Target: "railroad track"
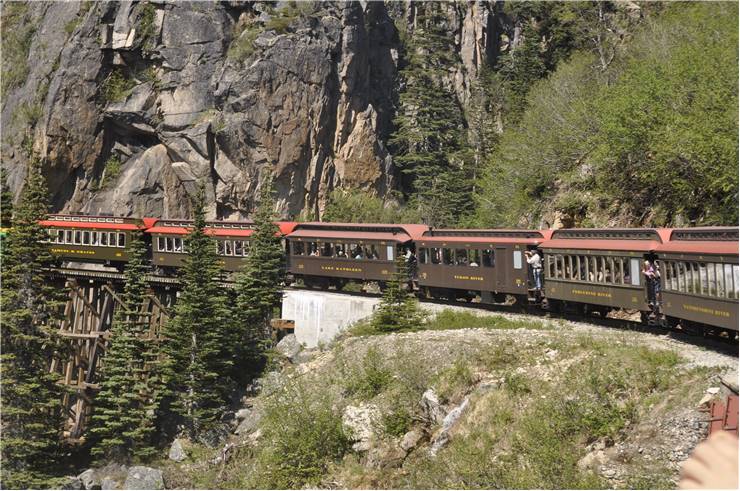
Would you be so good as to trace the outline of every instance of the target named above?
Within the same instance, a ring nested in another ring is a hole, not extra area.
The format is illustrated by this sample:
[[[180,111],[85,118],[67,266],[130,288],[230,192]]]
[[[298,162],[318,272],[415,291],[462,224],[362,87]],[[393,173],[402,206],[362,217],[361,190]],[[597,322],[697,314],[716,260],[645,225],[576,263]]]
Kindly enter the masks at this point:
[[[606,317],[605,318],[544,311],[528,305],[522,306],[514,304],[482,304],[478,302],[468,302],[423,298],[419,301],[425,303],[458,307],[521,315],[527,315],[540,318],[555,319],[561,319],[566,321],[586,323],[597,326],[631,332],[638,332],[652,334],[658,336],[669,336],[678,341],[700,346],[732,356],[738,357],[738,342],[729,338],[716,336],[704,336],[692,334],[677,328],[671,328],[659,326],[650,326],[636,321]],[[90,270],[82,268],[53,268],[51,272],[52,276],[64,278],[72,277],[86,279],[124,281],[124,274],[119,272]],[[352,296],[371,298],[380,298],[380,293],[346,291],[338,290],[319,290],[296,286],[288,286],[285,290],[324,292]],[[180,284],[179,278],[152,274],[145,277],[147,281],[154,284],[167,286]],[[232,281],[223,281],[223,286],[234,286]]]
[[[636,332],[649,334],[657,336],[668,336],[677,341],[703,347],[730,356],[738,357],[739,351],[737,341],[725,337],[696,335],[677,328],[672,328],[646,325],[638,321],[608,317],[604,318],[593,316],[588,316],[544,311],[529,305],[522,306],[514,304],[482,304],[478,302],[468,302],[422,298],[418,300],[423,303],[469,309],[536,317],[541,319],[560,320],[590,324],[595,326],[619,330],[627,332]],[[295,286],[285,288],[285,290],[322,292],[368,298],[380,298],[382,294],[367,292],[356,292],[336,290],[319,290]]]

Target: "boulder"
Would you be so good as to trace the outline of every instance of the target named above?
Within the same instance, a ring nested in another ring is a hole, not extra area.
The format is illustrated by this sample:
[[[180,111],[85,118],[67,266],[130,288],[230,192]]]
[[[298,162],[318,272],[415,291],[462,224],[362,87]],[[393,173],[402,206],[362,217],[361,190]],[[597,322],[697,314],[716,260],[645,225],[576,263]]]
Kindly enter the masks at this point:
[[[131,490],[158,490],[165,489],[164,482],[161,470],[144,466],[134,466],[130,468],[124,484],[124,489]]]
[[[449,441],[449,433],[450,431],[460,418],[467,407],[469,402],[469,397],[466,397],[460,405],[454,408],[444,417],[441,430],[437,433],[432,442],[432,446],[429,453],[433,456]]]
[[[172,443],[168,454],[168,458],[176,462],[181,462],[187,458],[187,454],[184,448],[182,439],[175,439]]]
[[[241,421],[245,419],[249,416],[251,412],[251,408],[243,408],[238,410],[235,414],[235,416],[236,420]]]
[[[423,435],[420,431],[416,430],[411,430],[405,434],[402,438],[400,446],[404,451],[408,452],[417,446]]]
[[[247,411],[247,415],[244,417],[234,433],[241,436],[244,436],[249,434],[255,430],[260,422],[263,416],[263,414],[261,410],[257,408],[247,409],[246,408],[239,411]]]
[[[352,448],[356,451],[361,452],[370,450],[374,436],[374,424],[379,416],[377,406],[363,403],[359,406],[347,406],[344,411],[342,418],[342,422],[347,429],[349,434],[355,442]]]
[[[277,344],[275,348],[279,353],[283,354],[287,358],[291,359],[295,356],[300,352],[302,348],[301,344],[297,340],[295,334],[288,334],[280,340]]]
[[[445,411],[440,403],[437,394],[432,387],[423,393],[421,400],[422,413],[425,420],[428,424],[441,424],[441,423],[445,416]]]
[[[109,476],[104,476],[101,481],[101,490],[112,490],[121,489],[120,482],[113,478]]]
[[[81,481],[78,477],[72,477],[70,476],[65,484],[63,484],[61,489],[66,490],[81,490],[86,489]]]
[[[80,481],[86,490],[99,489],[101,488],[101,484],[99,478],[97,477],[94,469],[88,469],[83,472],[77,476]]]
[[[395,444],[387,442],[369,449],[367,457],[367,463],[369,467],[380,469],[398,467],[402,464],[406,456],[406,451],[405,451]]]

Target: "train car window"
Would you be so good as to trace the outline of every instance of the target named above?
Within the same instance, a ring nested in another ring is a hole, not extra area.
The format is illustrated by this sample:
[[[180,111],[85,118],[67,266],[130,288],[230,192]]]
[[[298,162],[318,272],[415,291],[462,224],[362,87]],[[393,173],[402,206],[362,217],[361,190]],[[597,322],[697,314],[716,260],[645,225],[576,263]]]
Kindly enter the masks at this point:
[[[585,256],[577,256],[577,265],[578,281],[586,281],[587,277],[587,265],[588,261]]]
[[[157,251],[161,251],[160,252],[165,250],[165,241],[164,237],[157,237]]]
[[[685,292],[690,292],[690,277],[689,279],[690,271],[690,267],[689,263],[681,262],[676,263],[678,278],[678,291]]]
[[[387,257],[385,258],[389,261],[391,261],[395,260],[394,253],[394,248],[392,245],[388,245],[387,247],[386,245],[386,251]]]
[[[723,264],[722,266],[725,288],[725,297],[730,299],[735,298],[736,290],[736,286],[733,281],[732,268],[732,264]]]
[[[81,242],[81,238],[82,236],[80,231],[75,231],[74,234],[74,244],[80,244]]]
[[[183,251],[182,238],[174,238],[174,252],[180,253]]]
[[[446,265],[452,265],[454,262],[453,257],[453,253],[452,249],[447,248],[443,248],[442,251],[442,256],[443,264]]]
[[[91,243],[90,238],[90,232],[88,231],[84,231],[83,234],[83,243],[84,245],[88,245]]]
[[[426,248],[420,248],[418,251],[418,263],[421,264],[425,264],[427,263],[428,255],[428,249]]]
[[[709,284],[708,280],[707,267],[706,263],[698,263],[698,272],[700,287],[699,293],[704,294],[702,295],[707,295],[709,290]]]
[[[484,249],[482,252],[482,263],[484,267],[494,267],[495,263],[494,251],[491,249]]]
[[[217,254],[220,255],[224,255],[224,241],[218,240],[217,243]]]
[[[331,243],[325,242],[326,243],[322,243],[321,256],[326,257],[331,257],[332,255],[332,245]]]
[[[228,256],[232,256],[233,254],[233,244],[231,240],[228,240],[224,241],[224,254]]]
[[[92,231],[91,234],[91,244],[95,246],[98,246],[99,244],[99,233],[95,231]]]
[[[707,295],[712,296],[718,296],[719,291],[717,282],[716,271],[713,263],[706,263],[707,277]]]
[[[57,233],[57,241],[58,243],[62,243],[64,242],[65,232],[64,230],[58,230]]]
[[[554,259],[550,254],[546,254],[546,265],[547,263],[546,272],[547,278],[554,278],[555,276],[555,266]]]
[[[480,251],[477,249],[471,249],[473,250],[469,250],[469,266],[474,267],[479,267],[481,263],[480,258]]]
[[[467,266],[468,262],[467,251],[466,249],[455,249],[455,264],[458,265],[463,266]]]
[[[307,251],[308,255],[313,256],[318,256],[319,254],[319,250],[318,243],[316,242],[309,242],[307,246]]]
[[[614,259],[611,257],[607,258],[606,259],[606,272],[605,279],[607,283],[615,283],[614,270]]]
[[[293,254],[296,255],[304,255],[304,244],[301,242],[294,242],[293,245]]]
[[[640,260],[639,258],[630,258],[630,284],[634,286],[639,286],[641,281]]]
[[[718,263],[714,264],[715,273],[716,291],[717,291],[716,295],[721,298],[725,298],[726,294],[726,289],[723,265]]]
[[[125,233],[118,233],[118,247],[125,247]]]
[[[732,264],[732,274],[734,289],[734,298],[737,299],[740,297],[740,266],[736,264]]]
[[[56,234],[54,230],[50,229],[46,229],[47,236],[45,240],[43,241],[48,242],[55,242],[56,240]]]
[[[365,258],[371,260],[375,260],[379,259],[379,254],[376,245],[372,244],[368,245],[365,245],[364,248],[365,254]]]
[[[104,232],[101,232],[100,235],[100,245],[103,246],[108,246],[108,233]]]
[[[65,243],[68,244],[72,244],[73,242],[73,231],[71,230],[66,230],[65,233]]]
[[[440,248],[436,248],[432,247],[434,248],[430,248],[430,259],[432,264],[440,264],[442,261],[442,253]]]
[[[172,252],[173,250],[173,238],[171,237],[167,237],[166,240],[166,251],[168,252]]]
[[[523,264],[522,261],[522,253],[520,250],[516,250],[514,251],[513,252],[513,265],[514,269],[522,269]]]
[[[358,244],[350,244],[349,250],[352,258],[355,259],[364,259],[365,255],[362,247]]]

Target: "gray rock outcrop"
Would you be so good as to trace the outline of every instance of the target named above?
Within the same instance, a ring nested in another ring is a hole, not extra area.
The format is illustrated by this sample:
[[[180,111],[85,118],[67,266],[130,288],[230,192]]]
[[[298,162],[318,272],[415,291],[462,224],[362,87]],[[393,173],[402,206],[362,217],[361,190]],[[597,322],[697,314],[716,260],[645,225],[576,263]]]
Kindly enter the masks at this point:
[[[124,489],[131,490],[158,490],[165,489],[164,482],[161,470],[144,466],[134,466],[130,468],[124,484]]]
[[[386,147],[398,98],[398,62],[403,47],[399,27],[409,36],[414,36],[416,3],[332,2],[301,3],[292,11],[281,1],[276,12],[260,2],[69,2],[30,2],[25,5],[17,28],[30,29],[26,78],[7,88],[2,105],[2,150],[11,188],[19,193],[26,163],[32,152],[42,157],[55,211],[178,218],[190,215],[189,197],[200,183],[205,183],[209,217],[245,218],[253,211],[255,195],[268,176],[275,180],[279,214],[286,218],[303,212],[312,217],[323,212],[329,192],[337,188],[364,189],[383,196],[396,187],[396,170]],[[495,3],[473,1],[443,5],[460,62],[450,70],[448,84],[464,105],[480,66],[497,55],[499,10]],[[274,26],[268,19],[282,15],[288,27]]]
[[[176,462],[181,462],[187,458],[187,454],[184,448],[182,439],[175,439],[172,443],[169,450],[168,454],[168,458]]]

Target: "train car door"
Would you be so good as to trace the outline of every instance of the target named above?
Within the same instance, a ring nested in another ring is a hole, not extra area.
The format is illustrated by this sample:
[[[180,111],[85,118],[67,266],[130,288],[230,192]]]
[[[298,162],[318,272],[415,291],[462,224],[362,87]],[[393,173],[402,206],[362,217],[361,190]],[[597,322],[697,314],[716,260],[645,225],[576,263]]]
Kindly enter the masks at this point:
[[[507,248],[503,247],[495,247],[494,263],[496,274],[496,282],[495,286],[497,291],[505,291],[508,283],[509,282],[510,270]]]

